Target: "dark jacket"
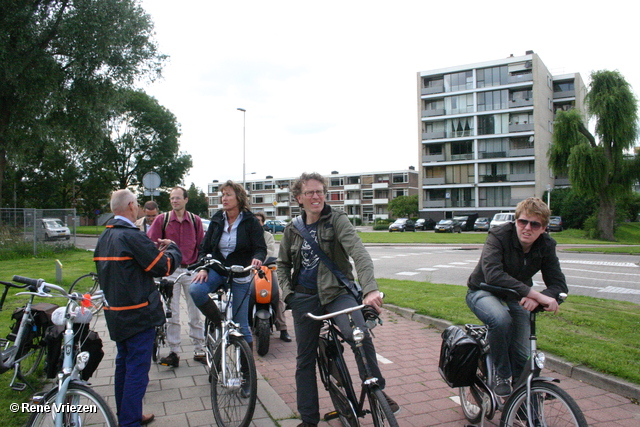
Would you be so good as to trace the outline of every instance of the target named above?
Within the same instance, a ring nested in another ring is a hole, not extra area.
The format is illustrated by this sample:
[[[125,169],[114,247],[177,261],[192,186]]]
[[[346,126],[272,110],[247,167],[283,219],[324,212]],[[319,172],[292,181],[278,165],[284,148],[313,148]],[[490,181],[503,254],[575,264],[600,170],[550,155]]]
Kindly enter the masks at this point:
[[[257,259],[263,262],[266,258],[267,250],[266,244],[264,238],[264,232],[257,218],[249,211],[242,211],[242,219],[237,228],[237,238],[235,250],[225,258],[220,251],[218,247],[224,228],[225,222],[222,209],[215,213],[210,222],[209,227],[200,247],[198,260],[210,253],[216,259],[222,262],[225,266],[238,265],[246,266],[250,265],[253,259]],[[248,271],[244,276],[250,275]]]
[[[170,275],[180,265],[182,258],[181,252],[175,244],[171,244],[164,252],[160,252],[146,234],[137,228],[119,219],[111,219],[98,240],[94,254],[100,285],[105,297],[105,316],[111,339],[115,341],[123,341],[151,327],[162,325],[165,321],[164,311],[153,278]]]
[[[482,252],[480,260],[468,280],[468,287],[472,290],[478,290],[477,285],[483,282],[494,286],[498,286],[516,290],[521,297],[527,296],[533,284],[532,278],[538,271],[542,273],[544,283],[548,287],[541,293],[556,298],[561,292],[568,293],[565,277],[561,270],[558,258],[556,254],[556,241],[547,233],[543,233],[533,244],[529,252],[525,254],[517,235],[515,223],[507,223],[490,230]]]
[[[325,204],[317,228],[317,240],[320,247],[327,255],[350,280],[354,280],[353,269],[348,257],[353,259],[357,273],[359,283],[364,297],[370,292],[378,289],[378,285],[375,279],[373,262],[356,231],[355,227],[351,224],[345,212],[336,210]],[[285,227],[280,245],[277,267],[278,280],[283,292],[282,297],[283,301],[294,292],[301,266],[302,260],[301,250],[304,239],[292,222]],[[326,305],[342,294],[349,292],[322,261],[318,267],[318,295],[322,305]],[[303,210],[303,220],[307,215]]]

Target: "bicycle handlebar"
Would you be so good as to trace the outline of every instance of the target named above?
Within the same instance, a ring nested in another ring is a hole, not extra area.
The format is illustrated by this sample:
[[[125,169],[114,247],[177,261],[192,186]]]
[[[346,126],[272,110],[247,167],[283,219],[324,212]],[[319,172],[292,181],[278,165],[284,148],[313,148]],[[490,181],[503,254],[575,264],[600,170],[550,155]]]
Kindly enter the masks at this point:
[[[367,306],[362,304],[360,305],[348,308],[335,312],[326,314],[326,315],[317,316],[311,313],[307,313],[306,316],[314,320],[321,321],[333,318],[339,315],[351,313],[355,311],[361,310]]]
[[[46,298],[57,297],[63,297],[77,302],[86,299],[84,295],[74,292],[70,294],[63,288],[60,286],[46,282],[42,279],[36,279],[15,275],[14,274],[13,280],[19,283],[22,283],[26,286],[15,286],[21,288],[28,287],[32,291],[18,293],[15,295],[33,295]],[[91,300],[99,299],[103,298],[103,290],[99,290],[93,295],[91,295]],[[60,293],[59,295],[52,295],[50,290],[54,290]]]

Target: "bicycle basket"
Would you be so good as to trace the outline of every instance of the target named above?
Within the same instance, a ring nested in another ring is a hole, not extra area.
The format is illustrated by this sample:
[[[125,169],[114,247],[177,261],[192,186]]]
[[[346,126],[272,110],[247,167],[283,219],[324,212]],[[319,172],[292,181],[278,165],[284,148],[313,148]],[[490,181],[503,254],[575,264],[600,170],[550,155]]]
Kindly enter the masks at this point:
[[[451,388],[468,386],[472,385],[475,377],[481,350],[476,340],[467,334],[464,329],[458,326],[449,326],[442,334],[442,342],[438,369],[442,377]]]

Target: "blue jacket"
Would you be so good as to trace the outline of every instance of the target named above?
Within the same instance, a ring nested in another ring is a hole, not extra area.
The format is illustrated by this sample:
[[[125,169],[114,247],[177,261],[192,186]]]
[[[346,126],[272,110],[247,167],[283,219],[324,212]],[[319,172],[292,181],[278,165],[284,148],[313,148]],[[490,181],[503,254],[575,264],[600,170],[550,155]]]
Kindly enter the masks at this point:
[[[94,254],[100,286],[105,295],[105,316],[111,339],[115,341],[123,341],[151,327],[162,325],[165,321],[164,312],[153,277],[169,276],[181,263],[182,255],[177,245],[172,244],[161,253],[145,233],[124,221],[112,219],[98,240]]]

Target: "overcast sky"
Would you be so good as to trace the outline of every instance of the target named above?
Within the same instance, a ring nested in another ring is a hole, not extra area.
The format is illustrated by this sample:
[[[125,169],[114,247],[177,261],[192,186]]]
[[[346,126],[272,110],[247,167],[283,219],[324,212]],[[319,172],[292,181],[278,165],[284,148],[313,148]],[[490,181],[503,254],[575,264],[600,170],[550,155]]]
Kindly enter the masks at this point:
[[[250,178],[298,176],[302,171],[353,173],[418,168],[417,72],[523,55],[533,49],[553,74],[580,72],[587,84],[592,70],[619,70],[638,94],[640,90],[640,62],[637,55],[638,17],[624,1],[588,2],[571,0],[522,2],[504,1],[470,1],[438,2],[430,0],[391,1],[361,0],[322,1],[188,0],[142,0],[142,6],[153,19],[160,51],[170,56],[161,79],[144,89],[177,117],[181,127],[181,150],[193,156],[193,167],[185,181],[205,190],[212,180],[243,180],[243,113],[236,108],[246,108],[246,171]]]

